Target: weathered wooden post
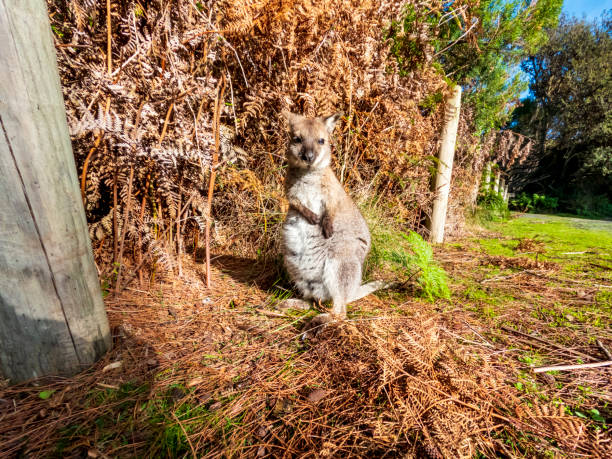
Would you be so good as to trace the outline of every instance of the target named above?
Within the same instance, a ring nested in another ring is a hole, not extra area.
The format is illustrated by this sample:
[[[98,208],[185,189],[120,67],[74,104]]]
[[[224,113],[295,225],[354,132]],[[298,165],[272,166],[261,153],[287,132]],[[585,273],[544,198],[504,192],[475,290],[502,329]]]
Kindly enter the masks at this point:
[[[505,188],[505,178],[501,177],[500,179],[499,186],[499,192],[498,192],[501,198],[502,197],[503,199],[503,196]]]
[[[0,205],[0,377],[16,382],[47,375],[69,375],[85,369],[111,347],[110,332],[92,254],[70,141],[52,37],[44,0],[0,0]]]
[[[498,168],[495,172],[495,177],[493,185],[493,192],[495,193],[499,193],[500,188],[500,184],[501,174],[499,169]]]
[[[483,189],[482,189],[485,194],[489,192],[490,185],[491,179],[491,162],[487,161],[485,166],[484,175]]]
[[[439,243],[443,242],[446,217],[455,149],[456,137],[460,113],[461,95],[461,87],[457,85],[453,89],[452,93],[446,105],[445,120],[445,124],[442,131],[441,142],[437,172],[435,183],[435,195],[431,217],[429,221],[430,237],[431,241],[435,243]]]

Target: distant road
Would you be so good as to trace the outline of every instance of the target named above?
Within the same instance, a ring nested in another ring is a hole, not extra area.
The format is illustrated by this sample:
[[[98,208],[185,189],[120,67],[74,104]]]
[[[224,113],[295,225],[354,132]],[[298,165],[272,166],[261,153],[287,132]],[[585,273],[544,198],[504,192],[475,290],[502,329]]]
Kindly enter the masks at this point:
[[[553,215],[539,214],[523,214],[518,218],[525,218],[533,221],[564,222],[578,228],[582,228],[592,230],[606,231],[612,233],[612,221],[608,220],[597,220],[572,217],[566,217]]]

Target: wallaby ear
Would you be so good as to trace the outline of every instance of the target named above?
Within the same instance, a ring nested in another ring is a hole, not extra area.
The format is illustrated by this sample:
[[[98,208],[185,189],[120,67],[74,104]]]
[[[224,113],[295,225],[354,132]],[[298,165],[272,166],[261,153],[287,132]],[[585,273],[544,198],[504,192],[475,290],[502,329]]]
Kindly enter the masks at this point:
[[[332,133],[335,127],[337,122],[343,114],[341,113],[336,113],[336,114],[326,117],[323,118],[323,122],[325,123],[327,129],[330,134]]]
[[[301,115],[293,113],[287,110],[282,110],[281,114],[287,121],[291,130],[293,131],[295,127],[295,126],[300,119],[303,118]]]

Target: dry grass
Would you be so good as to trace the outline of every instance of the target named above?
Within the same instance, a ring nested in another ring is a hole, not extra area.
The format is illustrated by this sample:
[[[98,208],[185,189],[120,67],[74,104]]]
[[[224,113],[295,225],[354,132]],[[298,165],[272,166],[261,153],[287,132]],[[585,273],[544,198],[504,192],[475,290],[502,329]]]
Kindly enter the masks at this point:
[[[588,340],[596,331],[587,322],[568,330],[547,326],[554,318],[544,307],[576,301],[576,295],[549,284],[554,266],[451,249],[438,254],[456,281],[453,299],[432,304],[394,292],[355,303],[350,320],[329,326],[310,344],[299,340],[303,316],[273,310],[279,294],[278,267],[272,262],[282,210],[283,126],[277,115],[283,107],[309,114],[343,110],[347,116],[335,144],[336,170],[352,193],[366,200],[376,196],[380,207],[406,228],[420,229],[430,204],[429,176],[442,116],[441,107],[424,114],[417,104],[431,93],[446,91],[446,82],[427,65],[402,78],[394,70],[383,35],[387,22],[399,15],[396,2],[354,2],[346,0],[274,2],[243,0],[228,7],[228,2],[110,2],[112,18],[107,22],[105,2],[87,1],[49,2],[70,125],[97,260],[107,282],[113,282],[111,261],[123,259],[114,246],[125,233],[125,285],[136,273],[133,267],[143,261],[142,279],[106,301],[115,347],[101,362],[75,377],[32,382],[0,390],[0,457],[184,457],[372,456],[413,457],[611,457],[612,440],[596,421],[576,416],[576,399],[588,410],[610,403],[610,368],[557,375],[531,375],[528,357],[556,363],[581,355],[598,356],[600,351]],[[221,161],[212,212],[212,247],[228,255],[213,260],[214,288],[206,290],[198,239],[209,209],[202,197],[208,188],[213,137],[211,106],[223,74],[230,87],[221,116]],[[470,109],[462,111],[451,204],[451,229],[459,230],[464,207],[473,201],[484,154],[470,135]],[[475,270],[492,265],[519,271],[473,278]],[[424,12],[440,3],[414,2]],[[132,197],[128,192],[129,170],[134,172]],[[535,297],[543,306],[532,315]],[[111,72],[105,50],[111,45]]]
[[[310,344],[299,341],[302,317],[274,311],[273,279],[268,270],[249,261],[223,256],[213,261],[218,282],[207,292],[201,279],[201,266],[185,262],[184,278],[146,291],[126,290],[121,297],[106,301],[115,339],[115,349],[93,368],[76,377],[16,386],[0,391],[0,454],[4,456],[119,457],[145,456],[270,457],[346,456],[435,457],[532,457],[537,456],[610,457],[611,438],[592,421],[575,416],[567,409],[584,391],[578,388],[588,384],[592,391],[583,405],[601,407],[603,399],[610,399],[610,369],[551,375],[532,376],[522,356],[537,354],[551,363],[565,361],[578,353],[597,358],[597,348],[585,341],[580,329],[562,338],[549,332],[536,317],[524,318],[518,303],[495,325],[462,305],[463,287],[456,283],[453,302],[426,303],[392,292],[380,298],[371,296],[353,305],[351,320],[330,325]],[[464,272],[467,266],[488,266],[488,259],[463,250],[447,249],[438,258]],[[524,294],[555,295],[556,302],[564,300],[540,278],[520,273],[520,289]],[[498,326],[513,323],[525,336]],[[104,371],[105,365],[121,360],[121,368]],[[533,340],[528,333],[536,328],[543,341]],[[40,399],[40,392],[54,390],[49,399]]]
[[[334,140],[334,169],[349,192],[365,201],[377,200],[384,211],[406,227],[423,233],[433,194],[428,188],[443,117],[442,102],[423,108],[419,105],[433,95],[441,97],[449,90],[443,76],[434,69],[426,53],[416,60],[410,74],[400,73],[385,35],[392,21],[403,18],[401,2],[336,0],[315,1],[303,0],[178,1],[128,2],[89,0],[48,1],[75,157],[97,262],[104,277],[113,285],[114,262],[138,266],[139,280],[181,273],[181,256],[204,244],[203,229],[210,222],[212,249],[250,257],[276,255],[278,227],[284,210],[283,188],[286,127],[280,115],[283,108],[313,116],[341,112],[345,113]],[[479,173],[487,151],[477,149],[478,139],[472,136],[471,109],[462,108],[448,231],[460,230],[465,207],[475,202]],[[220,139],[220,159],[211,210],[206,200],[216,133]],[[443,1],[410,2],[420,21],[431,12],[440,10]],[[215,132],[215,96],[224,77],[228,84],[221,105],[219,132]],[[423,23],[417,44],[429,53],[434,33]],[[452,3],[468,21],[473,9],[463,1]],[[116,243],[125,235],[125,248],[122,252]]]

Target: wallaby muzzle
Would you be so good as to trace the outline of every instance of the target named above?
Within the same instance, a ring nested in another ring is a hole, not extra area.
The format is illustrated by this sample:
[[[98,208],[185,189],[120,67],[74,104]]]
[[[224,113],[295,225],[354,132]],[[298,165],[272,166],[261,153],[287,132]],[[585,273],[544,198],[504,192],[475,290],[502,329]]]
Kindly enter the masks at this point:
[[[310,164],[314,161],[315,155],[313,151],[309,149],[307,150],[302,150],[301,155],[301,159],[306,162]]]

